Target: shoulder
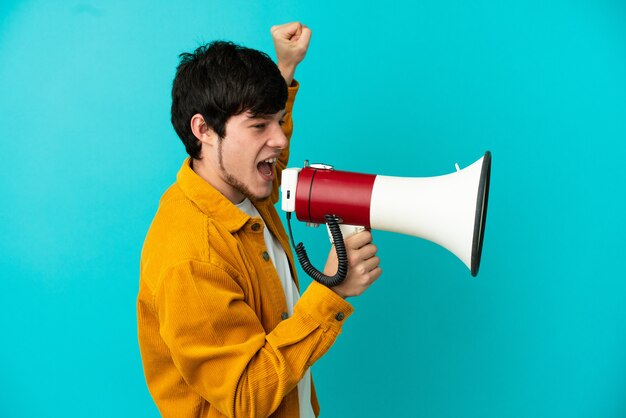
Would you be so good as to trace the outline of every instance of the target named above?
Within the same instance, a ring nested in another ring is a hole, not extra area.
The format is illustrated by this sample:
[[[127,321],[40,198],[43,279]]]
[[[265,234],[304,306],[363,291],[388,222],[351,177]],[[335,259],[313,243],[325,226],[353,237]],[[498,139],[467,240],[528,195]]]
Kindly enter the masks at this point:
[[[175,184],[168,189],[162,197],[156,214],[148,231],[144,245],[143,255],[156,254],[171,260],[191,258],[203,259],[205,251],[202,244],[206,242],[206,235],[208,218],[195,204],[182,193],[179,187]]]
[[[153,290],[156,288],[161,276],[171,270],[173,266],[189,265],[192,260],[196,265],[211,266],[226,273],[232,277],[236,277],[245,266],[242,259],[243,255],[239,242],[221,223],[209,216],[182,192],[176,184],[168,189],[161,199],[159,207],[147,234],[143,247],[141,257],[140,278],[144,285]]]

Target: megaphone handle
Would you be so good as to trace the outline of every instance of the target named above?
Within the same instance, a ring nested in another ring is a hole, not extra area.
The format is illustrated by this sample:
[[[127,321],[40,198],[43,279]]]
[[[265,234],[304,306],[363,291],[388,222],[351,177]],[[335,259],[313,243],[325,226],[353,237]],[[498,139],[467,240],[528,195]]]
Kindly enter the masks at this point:
[[[303,244],[299,243],[295,248],[298,259],[304,271],[315,280],[328,287],[334,287],[341,283],[347,275],[348,269],[348,263],[347,254],[341,230],[338,222],[338,218],[333,215],[325,215],[326,222],[331,233],[338,260],[338,270],[334,276],[328,276],[318,270],[311,264]]]
[[[339,226],[344,240],[345,239],[362,231],[366,229],[364,226],[354,225],[340,224]],[[327,228],[330,242],[334,245],[334,242],[330,228],[327,223]]]

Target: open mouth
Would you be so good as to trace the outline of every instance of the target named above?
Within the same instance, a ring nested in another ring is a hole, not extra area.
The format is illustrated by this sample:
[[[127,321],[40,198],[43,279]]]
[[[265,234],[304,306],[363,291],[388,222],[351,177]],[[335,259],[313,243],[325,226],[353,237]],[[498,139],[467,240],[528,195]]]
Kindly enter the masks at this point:
[[[273,180],[274,174],[274,167],[278,158],[269,158],[262,161],[257,164],[257,169],[263,178],[269,181]]]

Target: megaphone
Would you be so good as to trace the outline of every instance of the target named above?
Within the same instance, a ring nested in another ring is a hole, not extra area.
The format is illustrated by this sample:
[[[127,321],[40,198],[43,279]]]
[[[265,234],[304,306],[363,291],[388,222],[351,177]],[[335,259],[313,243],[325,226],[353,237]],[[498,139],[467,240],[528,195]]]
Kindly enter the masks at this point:
[[[434,177],[397,177],[340,171],[323,164],[307,165],[302,168],[287,168],[282,171],[282,208],[287,214],[288,222],[294,210],[299,221],[316,224],[327,223],[334,239],[339,259],[341,271],[343,244],[342,234],[356,226],[416,236],[436,243],[453,253],[469,268],[472,276],[476,276],[479,269],[482,251],[488,202],[491,165],[491,154],[488,150],[480,159],[462,170],[456,164],[456,172]],[[301,242],[295,249],[304,270],[316,280],[332,287],[342,281],[347,271],[347,259],[343,271],[330,278],[323,275],[309,264]],[[293,243],[290,223],[289,228]]]

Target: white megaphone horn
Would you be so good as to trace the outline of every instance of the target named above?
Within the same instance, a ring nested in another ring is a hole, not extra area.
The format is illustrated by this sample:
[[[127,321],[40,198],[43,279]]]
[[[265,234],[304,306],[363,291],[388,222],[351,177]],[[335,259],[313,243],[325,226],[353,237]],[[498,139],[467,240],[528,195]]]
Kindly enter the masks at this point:
[[[437,243],[456,255],[470,270],[473,277],[477,275],[481,260],[489,191],[491,162],[491,154],[488,150],[478,161],[463,169],[456,166],[457,171],[450,174],[432,177],[395,177],[339,171],[325,165],[312,165],[301,168],[289,168],[282,171],[282,209],[287,212],[288,221],[294,210],[298,219],[310,223],[327,223],[332,232],[331,214],[344,232],[349,230],[346,225],[356,226],[411,235]],[[304,270],[315,279],[329,285],[335,285],[344,280],[324,281],[311,274],[312,266],[307,269],[303,263]],[[303,247],[301,243],[303,256],[296,250],[300,263],[308,262]],[[341,236],[335,233],[332,237],[340,240]]]

